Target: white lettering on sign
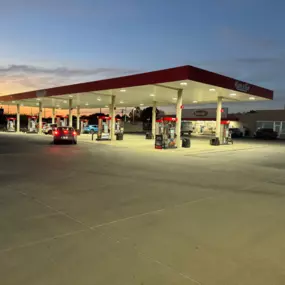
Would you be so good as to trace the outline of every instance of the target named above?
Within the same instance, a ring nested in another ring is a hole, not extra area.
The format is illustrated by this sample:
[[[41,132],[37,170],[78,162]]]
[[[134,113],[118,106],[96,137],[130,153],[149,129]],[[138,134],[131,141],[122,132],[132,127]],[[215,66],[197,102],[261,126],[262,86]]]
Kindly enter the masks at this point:
[[[249,93],[250,88],[251,88],[249,84],[240,82],[238,80],[237,82],[236,80],[235,85],[236,90],[247,93],[248,91]]]
[[[215,119],[217,110],[216,108],[205,108],[201,109],[183,109],[182,112],[182,118],[191,118],[195,119],[202,120],[205,118],[211,119]],[[222,107],[221,115],[223,119],[227,118],[228,112],[228,108],[224,107],[223,109]]]
[[[205,110],[196,110],[195,112],[194,110],[194,115],[200,117],[204,117],[208,115],[208,112]]]

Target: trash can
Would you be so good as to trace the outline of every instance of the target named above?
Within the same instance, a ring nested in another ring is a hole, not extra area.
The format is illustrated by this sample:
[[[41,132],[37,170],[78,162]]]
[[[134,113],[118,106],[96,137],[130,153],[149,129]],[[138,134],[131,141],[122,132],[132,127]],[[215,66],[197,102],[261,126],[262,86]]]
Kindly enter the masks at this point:
[[[116,140],[123,140],[123,133],[117,133],[116,136]]]
[[[146,133],[146,137],[144,138],[149,139],[153,139],[152,134],[153,133],[148,133],[150,132]]]
[[[216,146],[220,145],[220,143],[219,138],[213,138],[211,139],[210,140],[210,145]]]
[[[190,138],[184,138],[182,141],[182,147],[185,148],[190,148],[191,145]]]

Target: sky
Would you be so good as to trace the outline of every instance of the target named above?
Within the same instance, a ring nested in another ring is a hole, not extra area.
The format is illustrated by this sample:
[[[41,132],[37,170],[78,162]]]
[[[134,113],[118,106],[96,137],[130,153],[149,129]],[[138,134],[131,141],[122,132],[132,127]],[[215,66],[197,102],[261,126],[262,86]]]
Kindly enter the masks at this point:
[[[285,38],[284,34],[285,20],[284,16],[285,1],[276,0],[73,0],[0,0],[0,96],[8,94],[74,83],[83,82],[184,65],[192,65],[262,86],[274,90],[274,102],[230,105],[230,112],[258,109],[283,109],[285,104]]]

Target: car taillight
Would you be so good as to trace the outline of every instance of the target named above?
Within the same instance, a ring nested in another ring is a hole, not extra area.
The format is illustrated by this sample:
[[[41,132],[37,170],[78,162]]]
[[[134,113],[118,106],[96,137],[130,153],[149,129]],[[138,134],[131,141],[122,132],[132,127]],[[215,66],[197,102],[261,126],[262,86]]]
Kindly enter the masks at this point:
[[[76,130],[75,132],[74,130],[73,135],[77,135]]]
[[[58,131],[54,131],[54,135],[58,135],[59,134]]]
[[[69,132],[66,130],[64,130],[64,134],[67,134]]]

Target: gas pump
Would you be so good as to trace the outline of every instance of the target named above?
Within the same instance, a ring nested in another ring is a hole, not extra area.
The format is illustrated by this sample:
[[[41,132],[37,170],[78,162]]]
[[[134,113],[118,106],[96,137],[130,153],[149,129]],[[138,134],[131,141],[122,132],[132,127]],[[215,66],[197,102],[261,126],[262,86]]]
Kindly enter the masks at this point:
[[[69,124],[67,124],[68,120],[68,116],[64,116],[63,119],[62,126],[65,127]]]
[[[123,134],[124,132],[124,122],[120,119],[116,118],[115,121],[115,134]]]
[[[176,135],[175,130],[177,119],[178,118],[167,117],[165,117],[161,119],[156,121],[156,129],[155,144],[155,148],[158,149],[162,149],[177,148],[176,143]]]
[[[81,119],[80,122],[80,130],[82,134],[84,132],[84,128],[88,126],[88,120],[86,119]]]
[[[110,129],[111,117],[105,116],[98,116],[98,126],[97,139],[95,140],[110,140],[111,138]]]
[[[31,133],[36,133],[38,132],[37,123],[37,116],[29,116],[28,119],[28,131],[26,132]]]
[[[233,143],[229,129],[229,127],[230,121],[228,121],[222,120],[221,123],[220,132],[221,130],[220,137],[220,141],[221,139],[220,143],[223,144],[228,144],[229,142]]]
[[[67,126],[67,118],[69,117],[65,116],[61,116],[60,115],[56,116],[56,123],[58,127],[63,127]]]
[[[9,117],[7,119],[7,131],[10,132],[14,132],[16,131],[15,127],[16,119],[17,118]]]

